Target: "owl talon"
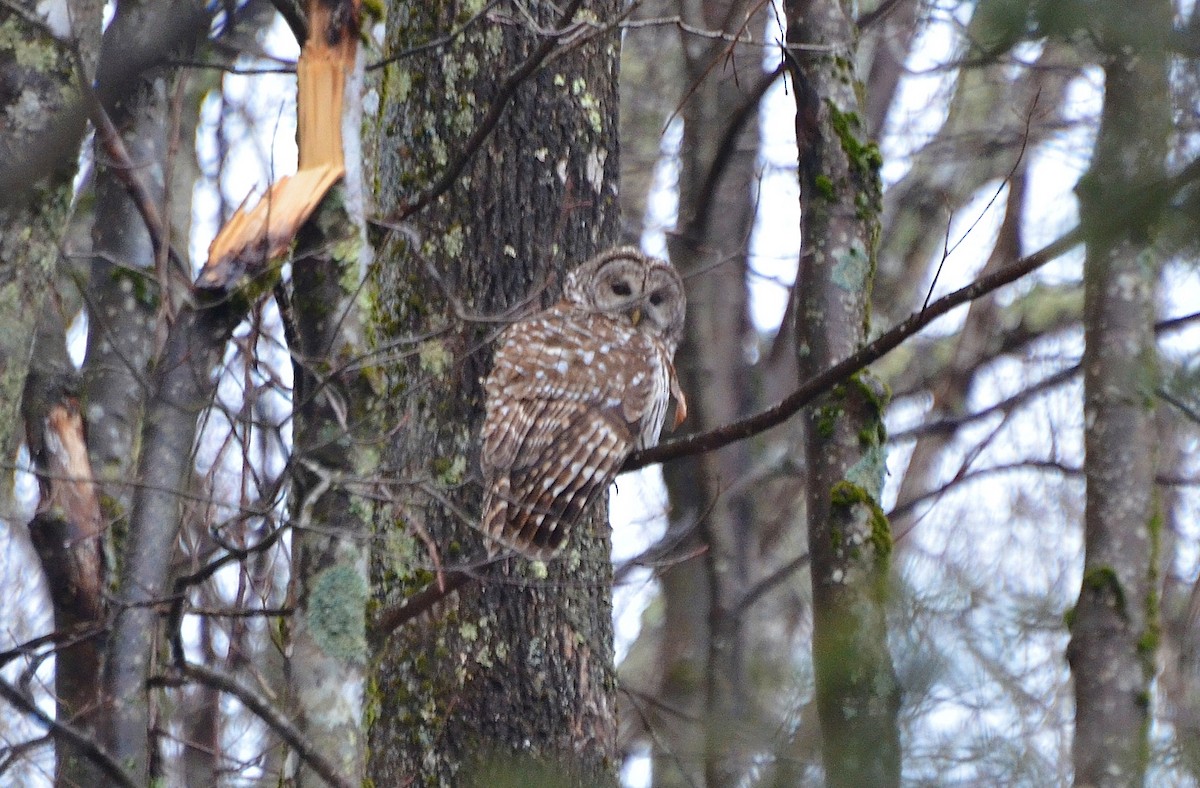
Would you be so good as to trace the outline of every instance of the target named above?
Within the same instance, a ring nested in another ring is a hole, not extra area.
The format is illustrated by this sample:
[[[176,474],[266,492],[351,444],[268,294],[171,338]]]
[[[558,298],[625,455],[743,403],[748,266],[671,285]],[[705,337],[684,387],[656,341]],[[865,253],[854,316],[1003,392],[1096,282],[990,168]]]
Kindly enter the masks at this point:
[[[681,391],[675,391],[675,404],[673,424],[673,431],[679,428],[682,423],[686,420],[688,413],[688,409],[686,397]]]

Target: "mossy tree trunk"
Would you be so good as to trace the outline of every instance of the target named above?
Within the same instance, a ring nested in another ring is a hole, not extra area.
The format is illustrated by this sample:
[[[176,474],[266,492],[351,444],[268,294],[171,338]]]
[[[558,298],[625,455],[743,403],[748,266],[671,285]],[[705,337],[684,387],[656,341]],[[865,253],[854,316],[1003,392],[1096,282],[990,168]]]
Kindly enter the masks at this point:
[[[889,525],[878,503],[884,473],[883,387],[864,372],[806,409],[807,510],[813,593],[813,662],[827,786],[883,786],[899,784],[900,752],[897,719],[900,697],[887,642],[885,599],[891,543]],[[797,105],[797,132],[804,246],[796,284],[797,350],[802,380],[847,357],[865,341],[878,235],[880,202],[879,152],[866,141],[853,67],[856,39],[850,3],[839,0],[792,0],[785,4],[789,43],[815,46],[791,49],[791,74]],[[780,784],[790,784],[785,767]]]
[[[49,589],[56,631],[69,632],[95,625],[101,613],[101,564],[94,496],[88,480],[69,478],[80,469],[63,461],[71,455],[55,426],[74,439],[82,440],[78,390],[66,348],[64,322],[74,316],[79,302],[74,266],[63,251],[88,223],[88,210],[75,207],[68,222],[75,160],[50,174],[14,203],[0,206],[0,393],[0,460],[8,469],[15,460],[23,416],[27,444],[44,493],[29,528]],[[39,27],[29,21],[64,10],[51,4],[26,3],[0,10],[0,83],[16,89],[4,92],[5,135],[0,144],[0,167],[11,166],[40,144],[57,114],[78,98],[78,74],[67,44],[53,39],[51,33],[76,42],[84,68],[93,71],[100,39],[101,4],[79,2],[71,5],[72,30]],[[87,732],[93,729],[91,717],[98,702],[99,651],[96,638],[86,637],[57,653],[55,677],[56,718]],[[94,784],[101,773],[77,748],[59,745],[55,767],[55,785]],[[13,518],[11,475],[6,469],[0,491],[0,520]],[[51,481],[46,474],[56,471],[59,477]]]
[[[378,505],[371,577],[373,598],[380,604],[396,603],[436,578],[438,567],[458,566],[485,556],[483,539],[473,527],[480,497],[475,441],[483,411],[481,380],[489,368],[490,341],[511,315],[553,301],[566,270],[617,239],[616,71],[620,37],[609,30],[575,45],[519,83],[495,128],[446,192],[387,231],[369,285],[368,333],[377,345],[375,380],[385,404],[378,433],[388,437],[382,464],[389,503]],[[500,770],[545,768],[541,781],[615,783],[615,685],[612,648],[609,545],[604,510],[576,530],[563,554],[544,567],[513,559],[374,646],[368,695],[369,777],[376,785],[501,784]],[[467,140],[510,82],[509,77],[562,26],[578,4],[503,3],[448,42],[391,63],[377,83],[380,101],[375,177],[378,211],[387,216],[414,204],[462,153]],[[388,5],[387,50],[395,52],[440,39],[472,17],[470,7],[404,0]],[[583,2],[578,19],[613,19],[618,2]]]
[[[3,329],[0,333],[0,462],[5,468],[0,486],[0,517],[8,519],[14,515],[11,470],[23,437],[21,413],[22,393],[30,363],[32,339],[57,259],[72,196],[72,179],[76,168],[74,161],[35,184],[28,192],[0,200],[0,313],[3,317]],[[77,98],[77,81],[70,51],[32,20],[39,19],[38,3],[30,2],[0,6],[0,82],[7,87],[0,94],[0,111],[5,120],[5,130],[0,139],[0,167],[21,159],[23,151],[34,149],[59,112]]]
[[[1162,178],[1171,124],[1167,40],[1171,27],[1172,5],[1160,1],[1112,3],[1089,24],[1105,58],[1105,98],[1092,166],[1077,187],[1086,239],[1084,391],[1086,497],[1084,574],[1068,652],[1075,684],[1076,732],[1073,749],[1076,786],[1142,785],[1149,756],[1150,694],[1158,635],[1158,552],[1161,515],[1154,489],[1156,465],[1155,396],[1157,377],[1154,323],[1154,287],[1159,263],[1153,245],[1156,206],[1162,201],[1146,188]]]

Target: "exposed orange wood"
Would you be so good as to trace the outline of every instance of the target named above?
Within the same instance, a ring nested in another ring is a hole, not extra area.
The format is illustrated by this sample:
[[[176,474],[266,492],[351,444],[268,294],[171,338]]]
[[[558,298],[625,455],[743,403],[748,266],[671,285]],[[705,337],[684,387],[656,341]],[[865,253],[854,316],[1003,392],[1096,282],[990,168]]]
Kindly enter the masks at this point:
[[[221,229],[210,246],[208,259],[196,284],[203,289],[229,290],[246,274],[254,275],[264,269],[269,261],[285,254],[300,227],[312,214],[330,188],[345,174],[341,127],[346,81],[354,66],[358,42],[359,0],[345,0],[333,3],[311,0],[308,5],[309,37],[303,46],[297,69],[298,85],[298,173],[277,181],[251,209],[240,207]]]
[[[45,552],[43,564],[58,568],[48,574],[59,587],[53,591],[60,599],[71,600],[70,607],[83,617],[98,618],[102,607],[102,552],[100,540],[103,532],[103,523],[98,492],[89,459],[83,420],[77,398],[68,397],[51,405],[43,424],[40,439],[39,466],[42,494],[32,529],[32,535],[40,553]]]
[[[340,126],[346,79],[354,67],[358,40],[359,1],[332,4],[318,0],[309,0],[308,9],[310,35],[301,53],[297,68],[299,87],[298,111],[299,169],[331,163],[338,167],[344,166],[341,130]]]
[[[210,246],[208,260],[197,281],[199,288],[227,289],[237,282],[245,271],[260,271],[265,262],[285,254],[299,228],[311,215],[330,187],[342,177],[344,169],[327,164],[322,166],[301,170],[276,182],[264,197],[248,211],[241,207],[228,220]]]

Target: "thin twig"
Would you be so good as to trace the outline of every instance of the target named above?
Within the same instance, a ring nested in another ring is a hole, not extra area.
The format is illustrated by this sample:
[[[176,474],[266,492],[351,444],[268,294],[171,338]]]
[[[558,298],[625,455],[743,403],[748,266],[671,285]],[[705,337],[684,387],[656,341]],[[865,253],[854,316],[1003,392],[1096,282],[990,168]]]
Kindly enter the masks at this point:
[[[739,617],[744,616],[747,610],[751,607],[768,593],[787,579],[795,572],[807,566],[811,560],[811,555],[807,552],[786,563],[758,582],[745,593],[735,606],[736,612]]]
[[[21,643],[7,650],[0,653],[0,668],[18,657],[34,655],[43,646],[50,643],[55,645],[54,651],[68,648],[103,634],[106,630],[104,626],[95,622],[92,622],[63,630],[57,630]]]
[[[46,727],[57,743],[77,751],[84,757],[96,765],[112,780],[112,784],[129,788],[137,788],[137,784],[132,778],[94,739],[70,725],[59,722],[45,712],[35,703],[5,680],[0,679],[0,696],[10,704],[37,720],[40,724]]]
[[[1025,127],[1017,157],[1008,173],[1002,180],[989,200],[963,234],[953,245],[948,245],[953,215],[952,208],[946,224],[945,235],[942,255],[929,288],[922,308],[927,307],[940,277],[946,260],[970,235],[987,214],[1002,192],[1013,180],[1024,161],[1031,134],[1033,114],[1041,94],[1040,86],[1031,101],[1026,117]]]
[[[147,185],[139,175],[137,167],[132,160],[122,138],[93,88],[81,77],[85,73],[81,56],[76,52],[76,63],[81,91],[89,117],[104,148],[112,163],[110,168],[125,188],[142,218],[148,233],[157,259],[163,255],[170,257],[183,269],[183,264],[170,248],[161,212]]]
[[[308,739],[302,731],[273,703],[258,692],[246,686],[231,676],[199,664],[188,662],[177,667],[177,672],[183,677],[216,689],[234,697],[268,726],[273,731],[314,771],[329,784],[338,788],[351,788],[352,784],[349,779],[339,773],[336,767],[327,760]],[[160,676],[153,679],[156,684],[173,685],[181,682],[170,676]]]
[[[724,48],[713,56],[707,64],[686,89],[673,110],[667,117],[663,125],[664,132],[681,112],[684,107],[720,62],[729,60],[737,44],[752,44],[754,40],[752,34],[747,34],[744,39],[742,35],[750,18],[748,14],[746,18],[738,27],[738,33],[721,35],[721,39],[727,42]],[[759,1],[752,13],[761,8],[764,4],[763,0]],[[678,24],[680,28],[687,31],[681,18]],[[736,67],[734,71],[736,80]],[[725,22],[729,22],[728,17]]]
[[[471,581],[476,580],[477,576],[462,570],[453,569],[446,572],[438,581],[429,584],[419,591],[403,600],[398,604],[384,610],[370,625],[369,631],[373,638],[382,640],[404,624],[418,617],[454,592],[468,585]]]
[[[1006,414],[1022,404],[1034,395],[1067,383],[1077,375],[1081,369],[1080,364],[1075,364],[1034,383],[1021,391],[982,409],[958,416],[942,418],[887,435],[889,444],[894,444],[917,439],[925,435],[938,434],[952,434],[964,426],[997,413]]]
[[[1188,419],[1194,423],[1200,426],[1200,412],[1196,408],[1176,397],[1164,388],[1160,387],[1157,390],[1157,395],[1166,402],[1174,407]]]
[[[455,29],[440,37],[418,45],[390,54],[379,61],[366,66],[367,71],[377,70],[402,59],[449,44],[464,33],[475,23],[485,17],[497,4],[499,0],[490,0],[483,8]]]
[[[402,203],[392,217],[392,221],[402,220],[422,209],[451,188],[475,153],[479,150],[498,123],[510,100],[514,97],[519,86],[536,71],[560,40],[557,35],[549,35],[541,42],[524,62],[513,71],[498,88],[496,96],[484,117],[467,140],[453,161],[442,173],[428,190],[409,201]],[[565,9],[559,27],[563,35],[571,32],[570,25],[583,0],[572,0]]]
[[[757,82],[736,109],[730,114],[728,123],[718,142],[714,156],[707,169],[696,203],[695,217],[688,225],[684,235],[693,243],[701,237],[703,230],[708,224],[716,190],[722,176],[738,148],[737,141],[748,120],[756,113],[763,98],[772,85],[785,73],[782,63],[772,71],[762,73]]]
[[[495,574],[487,575],[488,569],[512,557],[516,554],[509,550],[476,562],[447,569],[442,578],[429,583],[425,587],[378,614],[368,626],[368,636],[377,641],[385,640],[395,630],[426,612],[439,602],[475,581],[494,578]]]

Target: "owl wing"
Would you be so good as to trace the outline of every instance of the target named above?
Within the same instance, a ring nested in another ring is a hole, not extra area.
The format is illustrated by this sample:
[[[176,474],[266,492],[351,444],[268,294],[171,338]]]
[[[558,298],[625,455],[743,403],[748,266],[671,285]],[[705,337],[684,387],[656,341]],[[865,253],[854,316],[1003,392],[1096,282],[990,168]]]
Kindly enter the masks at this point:
[[[488,404],[483,433],[481,464],[487,489],[481,527],[490,538],[534,558],[547,558],[561,548],[570,527],[608,486],[644,431],[642,421],[656,406],[656,380],[646,361],[655,355],[643,336],[632,333],[603,340],[607,326],[589,325],[589,320],[564,321],[553,315],[512,325],[502,337],[487,384]]]

